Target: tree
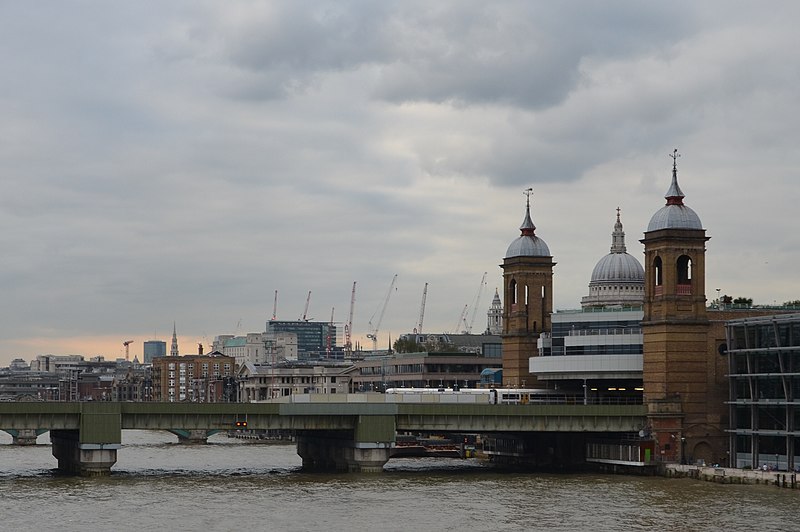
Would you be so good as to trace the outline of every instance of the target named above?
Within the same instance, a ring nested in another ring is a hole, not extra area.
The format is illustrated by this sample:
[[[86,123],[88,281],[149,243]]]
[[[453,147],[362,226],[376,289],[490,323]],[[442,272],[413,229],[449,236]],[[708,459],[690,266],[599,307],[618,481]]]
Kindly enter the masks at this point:
[[[751,307],[753,302],[753,298],[740,297],[736,297],[738,298],[733,299],[733,304],[739,306],[747,307]]]
[[[793,307],[795,308],[800,307],[800,300],[795,300],[791,301],[787,301],[783,303],[784,308],[785,307]]]
[[[393,347],[394,351],[398,353],[416,353],[424,351],[423,346],[422,346],[414,340],[409,338],[403,339],[398,339],[394,342]]]

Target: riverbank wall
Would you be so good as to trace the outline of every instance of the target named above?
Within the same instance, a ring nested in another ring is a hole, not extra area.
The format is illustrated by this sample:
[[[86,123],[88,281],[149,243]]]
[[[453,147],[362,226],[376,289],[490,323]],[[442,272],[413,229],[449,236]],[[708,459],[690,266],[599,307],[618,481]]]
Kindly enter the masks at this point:
[[[770,485],[790,489],[800,489],[798,482],[798,473],[779,471],[750,470],[677,464],[661,464],[659,468],[659,473],[664,476],[672,478],[691,478],[711,482],[730,484],[757,484]]]

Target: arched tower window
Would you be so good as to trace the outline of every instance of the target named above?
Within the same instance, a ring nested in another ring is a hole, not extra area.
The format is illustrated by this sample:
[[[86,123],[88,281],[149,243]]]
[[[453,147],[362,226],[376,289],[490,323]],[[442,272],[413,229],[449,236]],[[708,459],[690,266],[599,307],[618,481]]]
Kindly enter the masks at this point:
[[[691,284],[692,274],[692,262],[690,256],[683,255],[678,258],[677,265],[677,284]]]
[[[527,285],[525,285],[524,290],[524,304],[527,306],[529,302],[529,286]]]
[[[677,268],[677,278],[676,295],[691,295],[692,291],[692,262],[690,256],[683,255],[678,258],[676,266]]]
[[[656,257],[653,262],[653,264],[655,275],[655,285],[660,287],[663,283],[662,268],[662,261],[660,257]]]
[[[653,293],[655,296],[659,296],[663,295],[663,272],[662,261],[660,257],[656,256],[653,261],[654,279],[654,286]]]
[[[509,284],[509,298],[511,302],[512,306],[517,304],[517,285],[516,281],[512,279],[510,283]]]

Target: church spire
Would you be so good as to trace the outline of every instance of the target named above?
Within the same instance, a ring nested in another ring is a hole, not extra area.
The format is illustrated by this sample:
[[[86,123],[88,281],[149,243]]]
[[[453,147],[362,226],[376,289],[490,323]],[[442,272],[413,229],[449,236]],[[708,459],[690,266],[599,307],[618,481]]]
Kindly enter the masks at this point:
[[[623,230],[623,226],[620,220],[620,208],[617,207],[616,221],[612,235],[612,245],[610,251],[612,253],[626,253],[625,234]]]
[[[173,332],[171,345],[170,352],[170,356],[179,356],[178,344],[176,332],[176,325],[174,321],[173,326]]]
[[[683,199],[685,196],[678,185],[677,176],[677,160],[680,156],[677,149],[674,149],[673,153],[669,155],[673,160],[672,182],[670,187],[665,196],[667,200],[667,205],[683,205]]]

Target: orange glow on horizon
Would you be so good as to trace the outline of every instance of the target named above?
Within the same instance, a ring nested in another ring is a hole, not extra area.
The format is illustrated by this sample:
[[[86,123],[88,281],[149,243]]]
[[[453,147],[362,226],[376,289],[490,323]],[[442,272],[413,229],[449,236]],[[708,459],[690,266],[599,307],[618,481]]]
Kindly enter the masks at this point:
[[[107,362],[125,358],[124,341],[132,340],[129,350],[131,361],[138,356],[139,362],[143,361],[143,342],[156,339],[166,342],[166,349],[168,355],[171,343],[171,333],[165,338],[154,338],[150,336],[143,336],[131,335],[123,337],[119,335],[93,336],[80,336],[60,338],[23,338],[11,340],[4,343],[3,351],[0,355],[0,367],[8,366],[13,359],[21,358],[29,363],[40,355],[83,355],[86,360],[101,355]],[[178,334],[178,343],[180,355],[198,352],[198,343],[203,343],[205,352],[210,352],[210,340],[202,340]]]

